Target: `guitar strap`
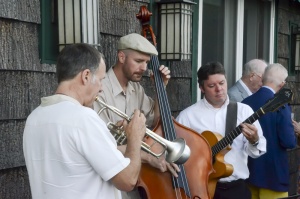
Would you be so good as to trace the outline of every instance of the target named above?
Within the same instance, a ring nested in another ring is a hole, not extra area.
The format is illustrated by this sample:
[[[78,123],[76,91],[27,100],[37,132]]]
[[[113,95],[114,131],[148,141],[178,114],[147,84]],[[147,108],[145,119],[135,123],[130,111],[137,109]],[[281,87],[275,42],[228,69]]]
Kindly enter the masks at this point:
[[[232,130],[236,128],[237,116],[237,103],[235,102],[229,102],[228,106],[227,107],[226,121],[225,136],[231,132]]]

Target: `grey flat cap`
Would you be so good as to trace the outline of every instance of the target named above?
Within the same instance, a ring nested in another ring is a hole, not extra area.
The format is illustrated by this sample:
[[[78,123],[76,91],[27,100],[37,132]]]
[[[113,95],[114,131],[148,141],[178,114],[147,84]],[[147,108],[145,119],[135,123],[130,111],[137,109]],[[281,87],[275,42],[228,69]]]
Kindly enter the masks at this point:
[[[133,50],[139,51],[146,54],[154,55],[158,55],[158,53],[155,47],[145,38],[139,34],[135,33],[130,33],[132,34],[129,34],[120,38],[118,45],[118,50],[132,49]]]

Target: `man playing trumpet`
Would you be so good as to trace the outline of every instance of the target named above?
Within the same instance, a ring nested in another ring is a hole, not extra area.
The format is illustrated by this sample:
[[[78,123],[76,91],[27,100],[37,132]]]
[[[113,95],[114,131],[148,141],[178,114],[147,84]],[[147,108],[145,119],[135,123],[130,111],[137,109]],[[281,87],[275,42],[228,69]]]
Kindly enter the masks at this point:
[[[99,94],[99,98],[104,102],[114,107],[130,116],[136,108],[140,110],[145,114],[147,120],[146,124],[150,127],[154,126],[157,122],[159,118],[159,108],[157,100],[155,101],[145,94],[143,87],[139,83],[147,69],[147,65],[150,60],[150,55],[158,55],[156,48],[145,38],[138,34],[134,33],[121,37],[118,46],[117,60],[116,64],[109,69],[103,82],[103,92]],[[174,164],[168,164],[163,156],[158,159],[142,151],[141,155],[142,161],[147,163],[163,172],[169,170],[176,178],[179,171],[178,166]],[[99,115],[104,121],[115,123],[122,119],[117,115],[108,111],[104,111]],[[170,70],[163,65],[159,68],[164,80],[164,85],[166,86],[170,78]],[[123,199],[128,198],[139,198],[138,193],[136,192],[132,192],[127,195],[122,192]],[[98,112],[100,109],[99,104],[95,103],[93,108]],[[119,149],[124,152],[126,146],[120,146]]]
[[[107,128],[105,123],[100,119],[96,112],[90,108],[98,94],[102,89],[102,81],[105,75],[106,67],[102,55],[92,46],[85,44],[74,44],[64,48],[59,55],[57,63],[57,71],[58,87],[54,95],[42,98],[41,103],[29,116],[26,122],[23,139],[23,147],[29,178],[32,196],[33,199],[49,198],[82,199],[104,198],[115,199],[121,199],[121,194],[119,190],[128,191],[132,190],[136,183],[139,175],[141,164],[141,142],[146,130],[144,115],[139,110],[135,111],[129,123],[125,122],[122,124],[127,135],[127,146],[123,155],[117,148],[116,141]]]

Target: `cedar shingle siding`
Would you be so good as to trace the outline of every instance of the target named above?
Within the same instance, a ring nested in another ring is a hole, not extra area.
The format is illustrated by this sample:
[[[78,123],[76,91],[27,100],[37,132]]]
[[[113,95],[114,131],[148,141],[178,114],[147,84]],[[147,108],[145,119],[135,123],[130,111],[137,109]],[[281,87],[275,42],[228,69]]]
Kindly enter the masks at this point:
[[[20,198],[24,199],[31,198],[29,183],[22,150],[22,136],[26,118],[31,111],[39,105],[41,97],[52,94],[57,86],[55,74],[55,65],[43,64],[40,63],[39,47],[39,28],[41,23],[40,0],[0,0],[0,135],[0,198],[5,199]],[[116,43],[121,36],[134,32],[139,33],[141,29],[141,26],[135,15],[139,12],[140,6],[149,4],[151,0],[99,0],[99,31],[100,48],[105,56],[106,62],[108,68],[114,64],[116,57]],[[174,117],[183,109],[192,104],[191,93],[192,65],[190,61],[175,61],[167,63],[171,70],[172,77],[167,88],[167,93],[173,115]],[[278,15],[278,61],[288,68],[289,56],[288,37],[290,33],[289,30],[289,21],[291,19],[300,21],[300,8],[291,6],[288,0],[279,0]],[[292,88],[295,92],[294,109],[296,119],[300,121],[299,94],[300,88],[298,74],[294,77],[289,77],[288,86]],[[148,77],[145,77],[142,82],[146,91],[150,96],[154,96],[155,90]],[[297,179],[297,166],[295,158],[291,158],[291,176],[292,184]],[[291,194],[295,191],[295,187],[291,187]],[[159,32],[156,27],[153,27],[155,33]],[[290,157],[295,157],[295,153]]]

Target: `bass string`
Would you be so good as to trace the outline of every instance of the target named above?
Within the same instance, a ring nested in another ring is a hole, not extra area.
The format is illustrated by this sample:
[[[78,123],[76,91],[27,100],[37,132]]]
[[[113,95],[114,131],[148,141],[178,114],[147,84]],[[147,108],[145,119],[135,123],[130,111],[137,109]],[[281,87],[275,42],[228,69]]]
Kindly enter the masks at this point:
[[[174,126],[172,119],[171,112],[163,80],[159,71],[160,63],[159,65],[158,57],[153,55],[151,58],[152,69],[153,71],[157,93],[157,98],[159,102],[159,105],[164,135],[166,139],[171,141],[176,139],[175,127]],[[190,196],[190,192],[187,179],[186,176],[186,172],[183,165],[178,165],[180,169],[180,171],[178,174],[179,177],[177,178],[173,176],[172,177],[173,186],[176,187],[181,187],[185,190],[186,194]]]

